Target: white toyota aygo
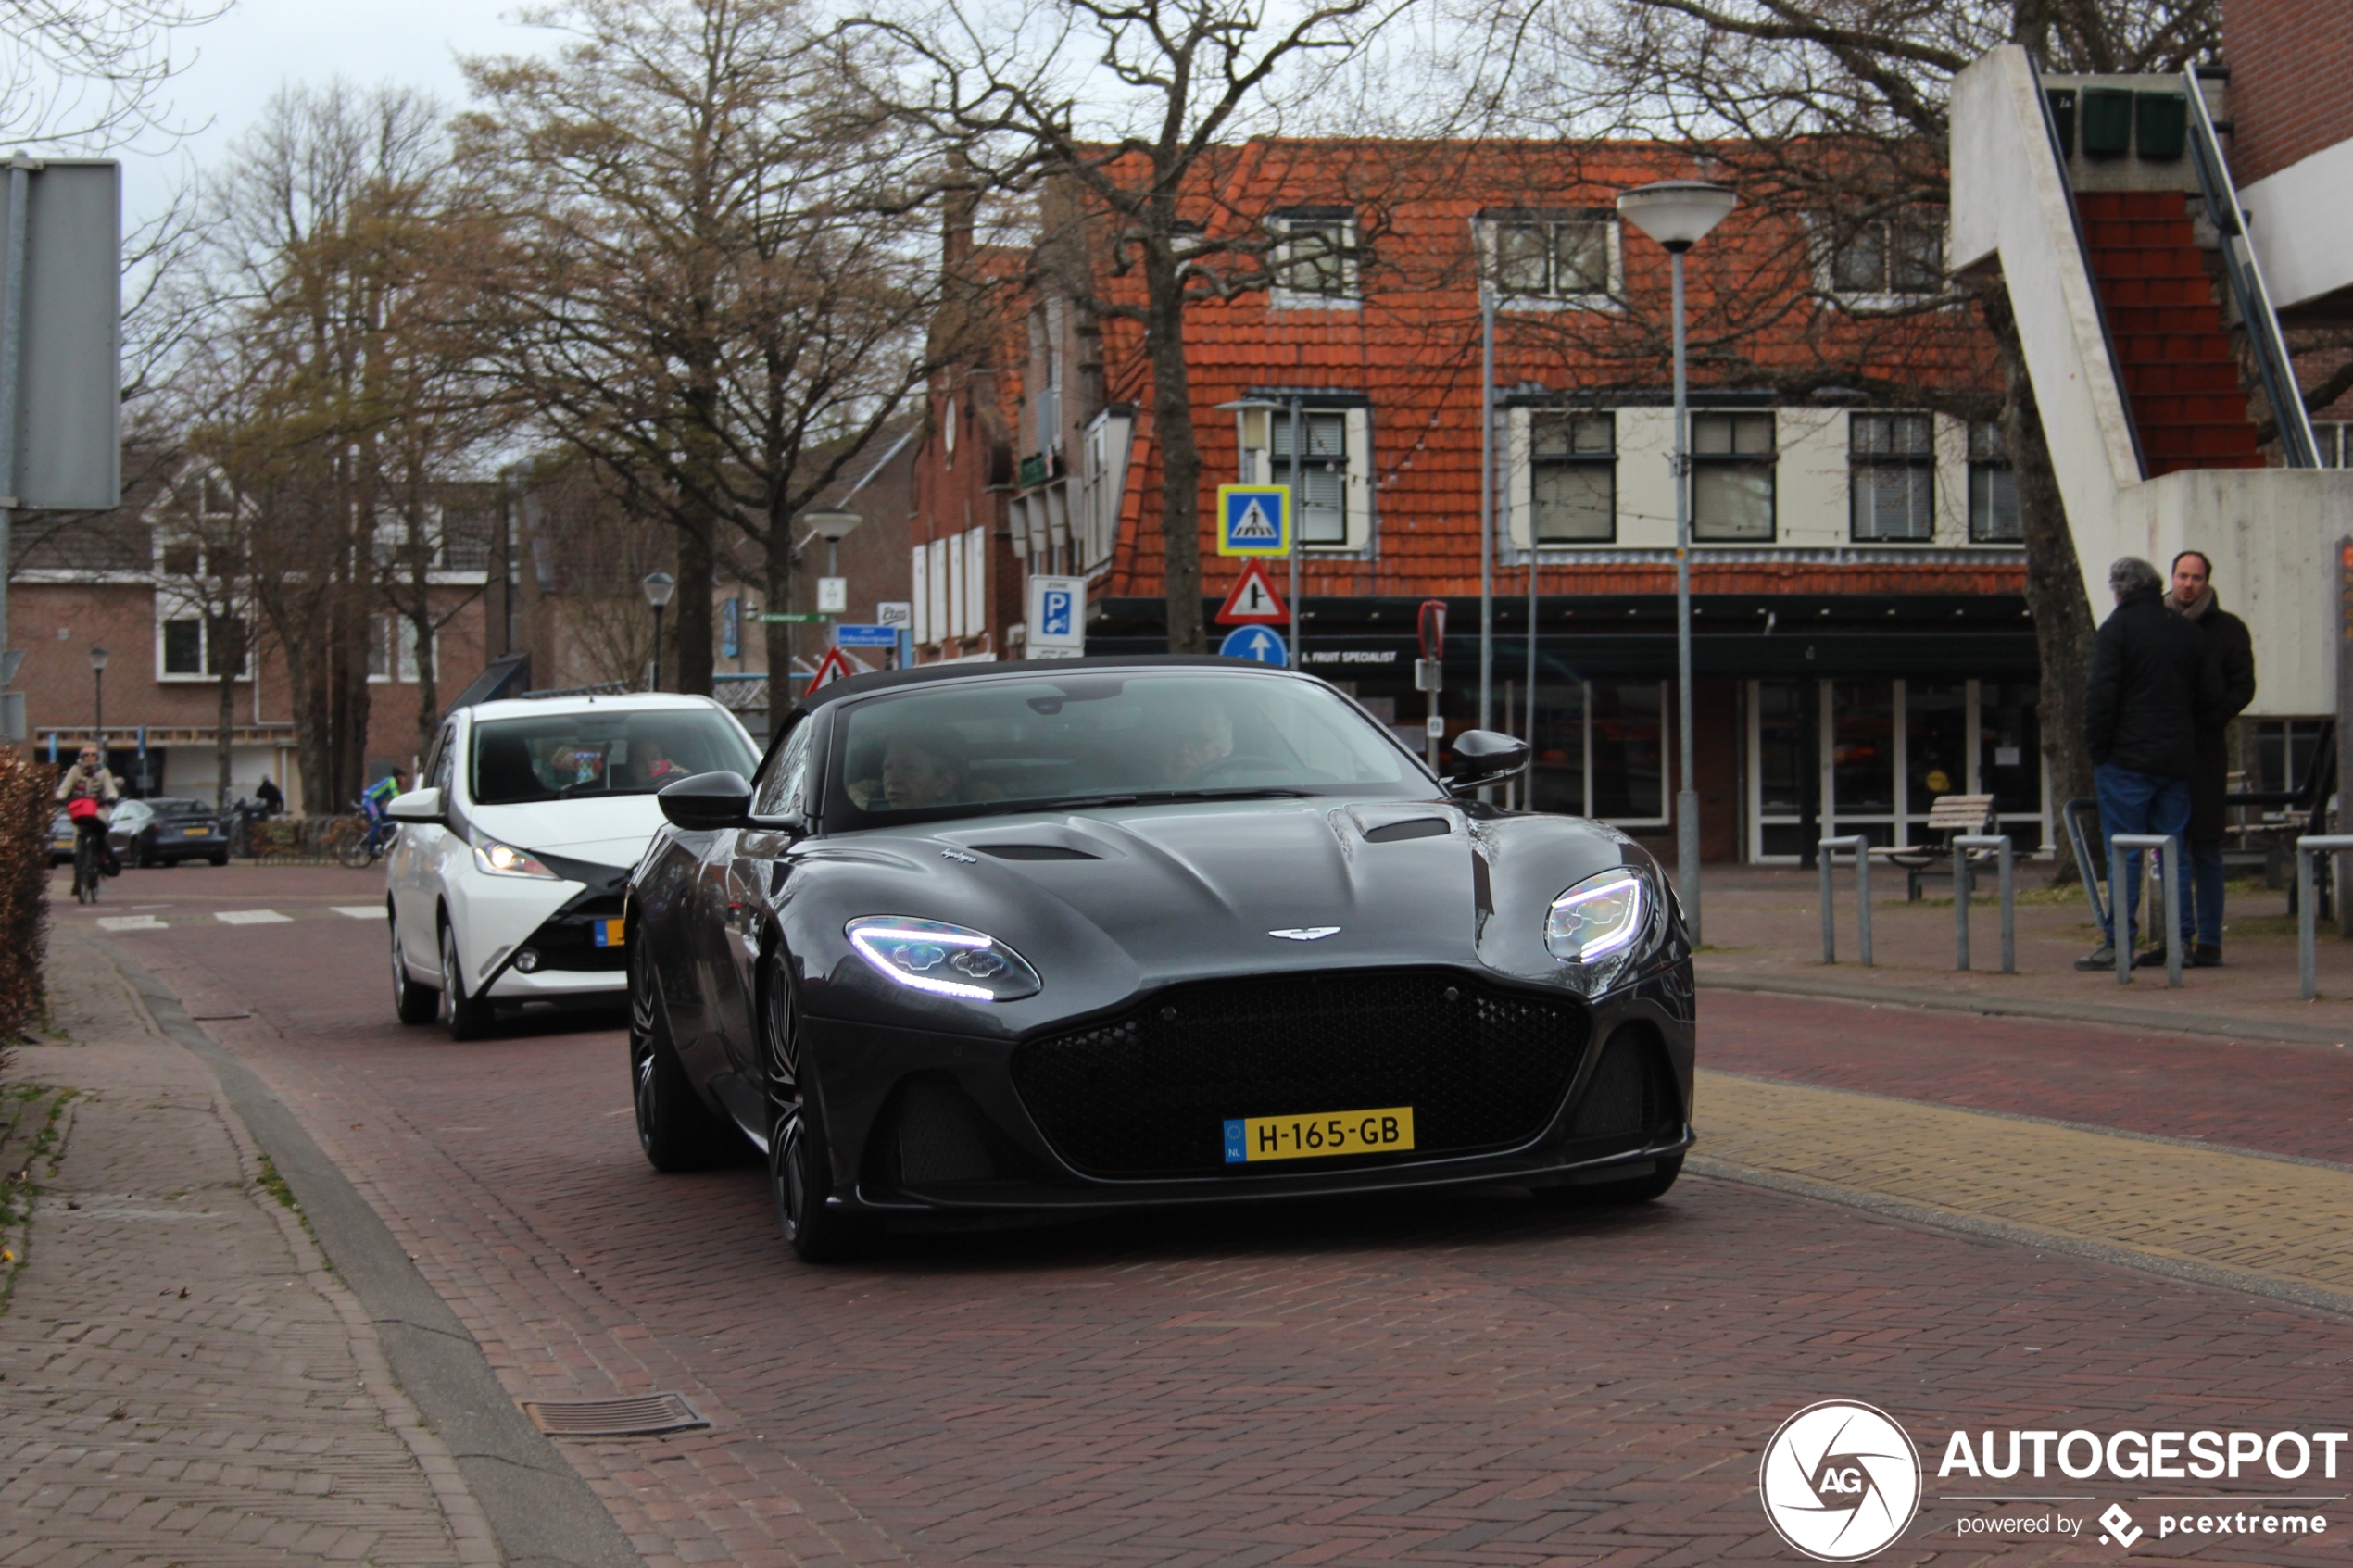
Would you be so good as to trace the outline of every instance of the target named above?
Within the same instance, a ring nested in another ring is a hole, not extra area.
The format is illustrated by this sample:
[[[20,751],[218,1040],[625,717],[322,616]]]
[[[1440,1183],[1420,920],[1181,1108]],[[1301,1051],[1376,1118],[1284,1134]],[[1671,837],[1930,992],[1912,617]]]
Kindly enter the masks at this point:
[[[405,1023],[441,1022],[457,1040],[478,1037],[489,1029],[497,1007],[624,991],[623,899],[626,878],[662,821],[656,794],[669,783],[720,769],[749,776],[759,753],[736,716],[708,697],[650,695],[507,699],[460,709],[446,720],[416,788],[393,799],[387,812],[400,826],[386,865],[396,1011]]]

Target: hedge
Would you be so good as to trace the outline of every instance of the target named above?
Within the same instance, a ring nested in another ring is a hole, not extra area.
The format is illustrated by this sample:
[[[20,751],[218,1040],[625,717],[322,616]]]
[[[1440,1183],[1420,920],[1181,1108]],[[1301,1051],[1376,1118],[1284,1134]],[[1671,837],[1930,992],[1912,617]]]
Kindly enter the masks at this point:
[[[43,972],[47,922],[47,896],[50,874],[50,835],[56,772],[49,765],[31,762],[12,749],[0,748],[0,1039],[20,1036],[42,1011],[44,1001]]]

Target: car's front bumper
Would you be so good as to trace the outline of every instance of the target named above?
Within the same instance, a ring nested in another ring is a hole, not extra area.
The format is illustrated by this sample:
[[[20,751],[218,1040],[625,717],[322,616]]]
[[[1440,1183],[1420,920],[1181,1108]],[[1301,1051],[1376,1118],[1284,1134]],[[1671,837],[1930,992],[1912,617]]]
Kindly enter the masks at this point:
[[[1172,1175],[1109,1176],[1082,1170],[1044,1129],[1017,1085],[1011,1058],[1021,1047],[963,1036],[806,1018],[802,1036],[836,1167],[837,1202],[845,1209],[881,1215],[1024,1210],[1115,1210],[1488,1185],[1549,1186],[1641,1177],[1690,1147],[1694,1031],[1688,960],[1612,994],[1592,1007],[1571,1074],[1536,1132],[1507,1146],[1340,1160],[1292,1160]],[[1594,1120],[1604,1054],[1620,1041],[1625,1050],[1655,1053],[1662,1077],[1657,1095],[1638,1104],[1663,1107],[1656,1115],[1606,1127]],[[1363,1107],[1334,1105],[1294,1109],[1341,1111]]]

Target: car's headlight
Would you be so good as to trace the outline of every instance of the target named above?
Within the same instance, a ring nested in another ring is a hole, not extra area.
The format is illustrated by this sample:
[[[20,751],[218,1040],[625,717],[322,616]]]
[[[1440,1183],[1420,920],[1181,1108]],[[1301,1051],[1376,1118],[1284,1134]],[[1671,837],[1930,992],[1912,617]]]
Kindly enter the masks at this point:
[[[1588,997],[1606,990],[1653,946],[1661,911],[1649,878],[1634,868],[1620,866],[1594,874],[1571,886],[1553,900],[1546,917],[1545,942],[1552,954],[1567,967],[1566,977]]]
[[[563,880],[555,872],[527,851],[476,833],[468,838],[477,868],[486,874],[547,880]]]
[[[988,1002],[1008,1001],[1036,994],[1042,985],[1033,968],[1013,948],[982,932],[937,922],[894,916],[870,916],[849,921],[844,929],[853,947],[869,965],[892,981],[913,989],[963,1000]]]

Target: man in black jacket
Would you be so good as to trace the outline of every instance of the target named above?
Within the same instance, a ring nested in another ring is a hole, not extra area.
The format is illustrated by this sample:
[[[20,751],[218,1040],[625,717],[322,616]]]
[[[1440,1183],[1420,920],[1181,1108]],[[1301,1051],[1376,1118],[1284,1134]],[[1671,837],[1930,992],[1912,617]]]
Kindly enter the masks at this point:
[[[2190,898],[2182,909],[2183,937],[2195,966],[2220,966],[2225,879],[2222,848],[2225,829],[2228,764],[2226,725],[2249,705],[2258,687],[2249,632],[2241,619],[2220,609],[2211,581],[2211,562],[2202,551],[2184,550],[2173,559],[2167,608],[2199,627],[2215,657],[2224,687],[2221,704],[2198,728],[2187,850]]]
[[[2224,703],[2221,670],[2202,631],[2164,607],[2161,579],[2152,563],[2129,556],[2113,563],[2108,579],[2119,608],[2098,629],[2085,700],[2086,736],[2095,781],[2105,851],[2113,852],[2107,840],[2120,834],[2167,834],[2184,843],[2189,822],[2197,732]],[[2131,947],[2136,936],[2141,858],[2135,854],[2126,863],[2123,887],[2110,889],[2110,919],[2103,947],[2077,963],[2082,970],[2113,967],[2118,935]],[[2114,929],[2114,914],[2121,909],[2124,932]]]

